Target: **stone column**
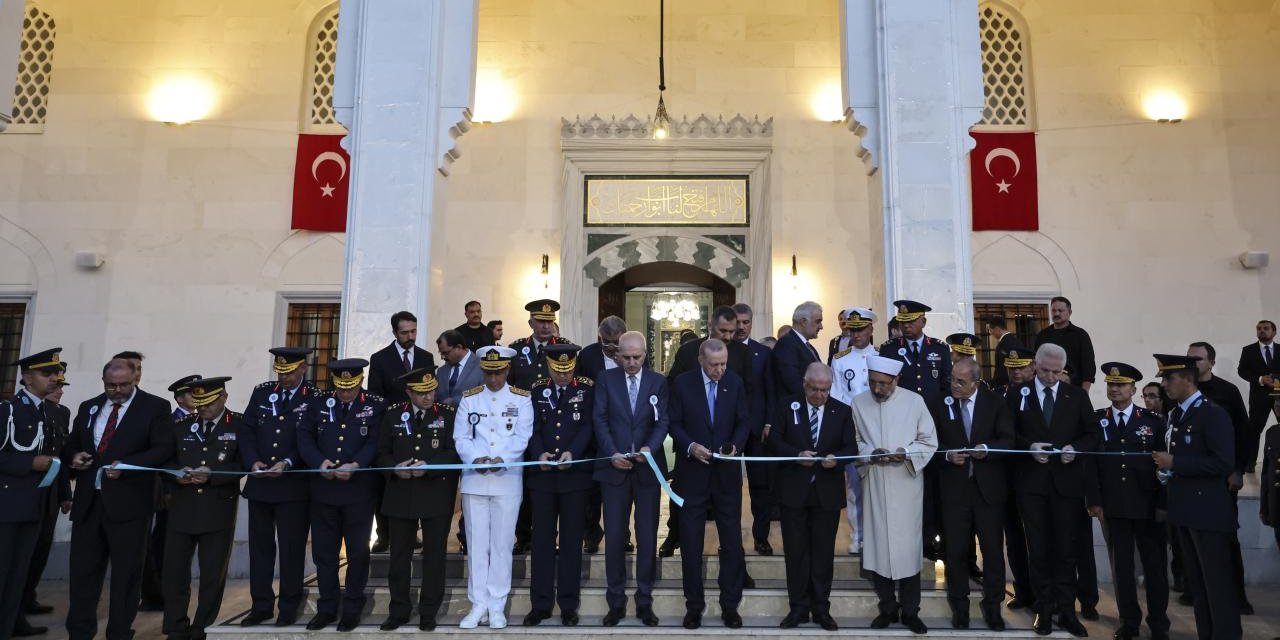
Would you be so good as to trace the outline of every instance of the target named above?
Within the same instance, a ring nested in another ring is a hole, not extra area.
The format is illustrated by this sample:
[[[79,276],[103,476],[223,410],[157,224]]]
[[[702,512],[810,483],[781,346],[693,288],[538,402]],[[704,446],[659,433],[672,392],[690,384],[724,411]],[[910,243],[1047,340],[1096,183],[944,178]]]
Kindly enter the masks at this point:
[[[18,61],[22,36],[22,30],[25,14],[25,0],[0,0],[0,87],[6,87],[0,94],[6,97],[0,101],[0,132],[3,132],[11,121],[12,97],[7,88],[13,88],[16,83]]]
[[[883,232],[884,298],[872,302],[879,312],[893,299],[912,298],[933,306],[928,334],[941,337],[960,328],[973,329],[970,241],[971,209],[967,154],[973,146],[968,129],[982,118],[983,98],[977,0],[841,0],[842,75],[846,112],[850,128],[860,135],[871,188],[873,232]]]
[[[458,154],[453,141],[469,128],[476,62],[477,0],[343,0],[340,16],[334,104],[337,118],[350,132],[342,144],[352,155],[346,241],[346,266],[342,298],[341,355],[366,357],[389,341],[389,316],[405,308],[417,315],[424,330],[433,291],[438,292],[442,278],[432,276],[432,231],[441,214],[448,166]],[[420,331],[419,344],[434,345],[434,337]]]

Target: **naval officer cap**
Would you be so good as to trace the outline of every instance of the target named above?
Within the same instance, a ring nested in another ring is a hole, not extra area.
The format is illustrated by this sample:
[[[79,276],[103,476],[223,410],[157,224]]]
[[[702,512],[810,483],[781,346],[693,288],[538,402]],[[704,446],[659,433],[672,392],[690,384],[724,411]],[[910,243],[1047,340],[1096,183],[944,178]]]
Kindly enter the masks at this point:
[[[922,317],[928,312],[932,311],[932,308],[919,302],[904,299],[895,301],[893,304],[896,310],[895,319],[901,323],[908,323],[913,321]]]
[[[273,364],[273,371],[279,374],[286,374],[291,373],[299,368],[306,362],[306,357],[314,350],[306,347],[279,347],[268,350],[275,358]]]
[[[396,378],[396,381],[403,383],[410,390],[419,393],[427,393],[434,391],[438,388],[438,381],[430,368],[423,367],[408,372]]]
[[[15,363],[23,372],[30,371],[37,371],[57,373],[62,370],[60,355],[62,347],[56,347],[28,355],[20,359]]]
[[[946,337],[946,342],[950,345],[951,351],[962,354],[966,356],[976,356],[977,350],[978,339],[974,334],[960,332],[952,334]]]
[[[898,376],[902,368],[904,363],[898,360],[875,355],[867,356],[867,367],[869,371],[876,372],[892,376]]]
[[[1107,362],[1100,367],[1104,374],[1104,381],[1109,384],[1134,384],[1143,378],[1141,372],[1134,366],[1119,362]]]
[[[875,313],[868,308],[854,307],[843,310],[845,318],[841,324],[842,328],[855,330],[864,328],[870,325],[878,319]]]
[[[532,319],[543,321],[556,321],[557,318],[556,313],[560,310],[561,306],[558,302],[548,299],[539,299],[531,302],[526,305],[525,310],[529,312]]]
[[[516,353],[513,349],[506,347],[493,345],[481,347],[476,352],[482,370],[492,372],[500,371],[508,367],[512,359],[515,357]]]
[[[225,390],[226,383],[233,378],[224,376],[220,377],[200,378],[190,384],[192,406],[201,407],[214,403]]]
[[[547,360],[549,368],[553,371],[561,373],[568,373],[573,371],[576,365],[577,354],[579,353],[580,347],[576,345],[565,343],[558,343],[544,346],[543,352]]]

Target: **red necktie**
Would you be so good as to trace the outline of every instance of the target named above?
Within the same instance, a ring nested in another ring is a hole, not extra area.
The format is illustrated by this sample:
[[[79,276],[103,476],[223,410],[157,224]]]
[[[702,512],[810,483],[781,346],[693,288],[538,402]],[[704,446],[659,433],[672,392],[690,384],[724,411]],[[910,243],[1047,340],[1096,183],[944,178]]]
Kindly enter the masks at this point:
[[[407,349],[402,352],[402,362],[406,372],[411,370],[412,367],[409,358],[409,352]]]
[[[97,450],[98,455],[103,456],[115,432],[119,416],[119,412],[122,405],[121,403],[112,403],[112,409],[100,440]]]

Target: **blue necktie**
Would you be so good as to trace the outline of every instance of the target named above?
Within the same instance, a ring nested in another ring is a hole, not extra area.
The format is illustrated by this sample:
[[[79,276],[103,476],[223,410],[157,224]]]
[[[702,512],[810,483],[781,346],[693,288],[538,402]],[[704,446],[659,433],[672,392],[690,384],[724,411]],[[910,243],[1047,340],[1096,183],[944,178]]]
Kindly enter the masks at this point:
[[[451,393],[456,387],[460,370],[460,364],[452,366],[449,378],[449,384]]]
[[[714,407],[715,403],[715,399],[716,381],[709,381],[707,384],[707,399],[709,415],[711,422],[714,423],[715,411]]]
[[[1046,426],[1051,425],[1054,407],[1054,398],[1052,388],[1046,387],[1044,390],[1044,399],[1042,403],[1042,410]]]
[[[809,423],[811,438],[815,451],[817,446],[819,437],[819,415],[817,407],[811,407],[811,411],[809,419]]]

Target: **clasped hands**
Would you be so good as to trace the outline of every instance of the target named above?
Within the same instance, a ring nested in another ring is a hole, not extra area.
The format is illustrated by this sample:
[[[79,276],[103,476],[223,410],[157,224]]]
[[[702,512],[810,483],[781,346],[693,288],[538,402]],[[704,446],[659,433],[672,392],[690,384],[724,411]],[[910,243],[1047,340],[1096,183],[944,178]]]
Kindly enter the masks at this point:
[[[318,467],[321,471],[332,469],[335,471],[321,473],[322,477],[329,479],[335,479],[343,481],[349,480],[352,476],[351,470],[360,467],[357,463],[351,462],[339,465],[327,459]]]
[[[410,469],[407,467],[415,467],[425,464],[425,461],[412,458],[395,465],[399,468],[403,468],[405,470],[398,470],[394,472],[396,476],[401,479],[421,478],[426,475],[426,470],[422,469]]]
[[[799,464],[806,467],[812,467],[817,462],[819,457],[816,451],[805,450],[798,453],[798,457],[807,458],[814,458],[810,461],[800,461]],[[834,456],[829,454],[821,458],[821,466],[825,469],[831,469],[835,467],[837,462]]]
[[[904,447],[899,447],[896,451],[892,452],[884,448],[876,448],[871,453],[872,457],[869,462],[878,465],[901,464],[905,462],[907,453]]]
[[[1044,451],[1051,451],[1054,444],[1045,442],[1037,442],[1031,444],[1029,448],[1037,453],[1033,454],[1034,459],[1039,463],[1044,464],[1050,461],[1050,453],[1038,453]],[[1067,444],[1060,449],[1062,463],[1067,464],[1072,463],[1076,457],[1076,452],[1072,445]]]
[[[712,460],[713,455],[710,449],[698,443],[693,443],[689,448],[689,456],[705,464],[710,464]],[[738,455],[738,451],[735,444],[725,443],[731,449],[726,453],[722,448],[721,455],[732,457]]]
[[[491,457],[484,456],[475,458],[472,462],[472,464],[479,465],[501,465],[506,461],[501,457]],[[489,468],[482,468],[475,470],[479,473],[483,474],[501,471],[501,468],[491,467]]]
[[[539,466],[544,470],[549,470],[556,467],[562,470],[570,467],[569,463],[573,458],[571,452],[565,451],[558,455],[558,456],[552,452],[545,452],[539,456],[538,461],[545,463]]]

